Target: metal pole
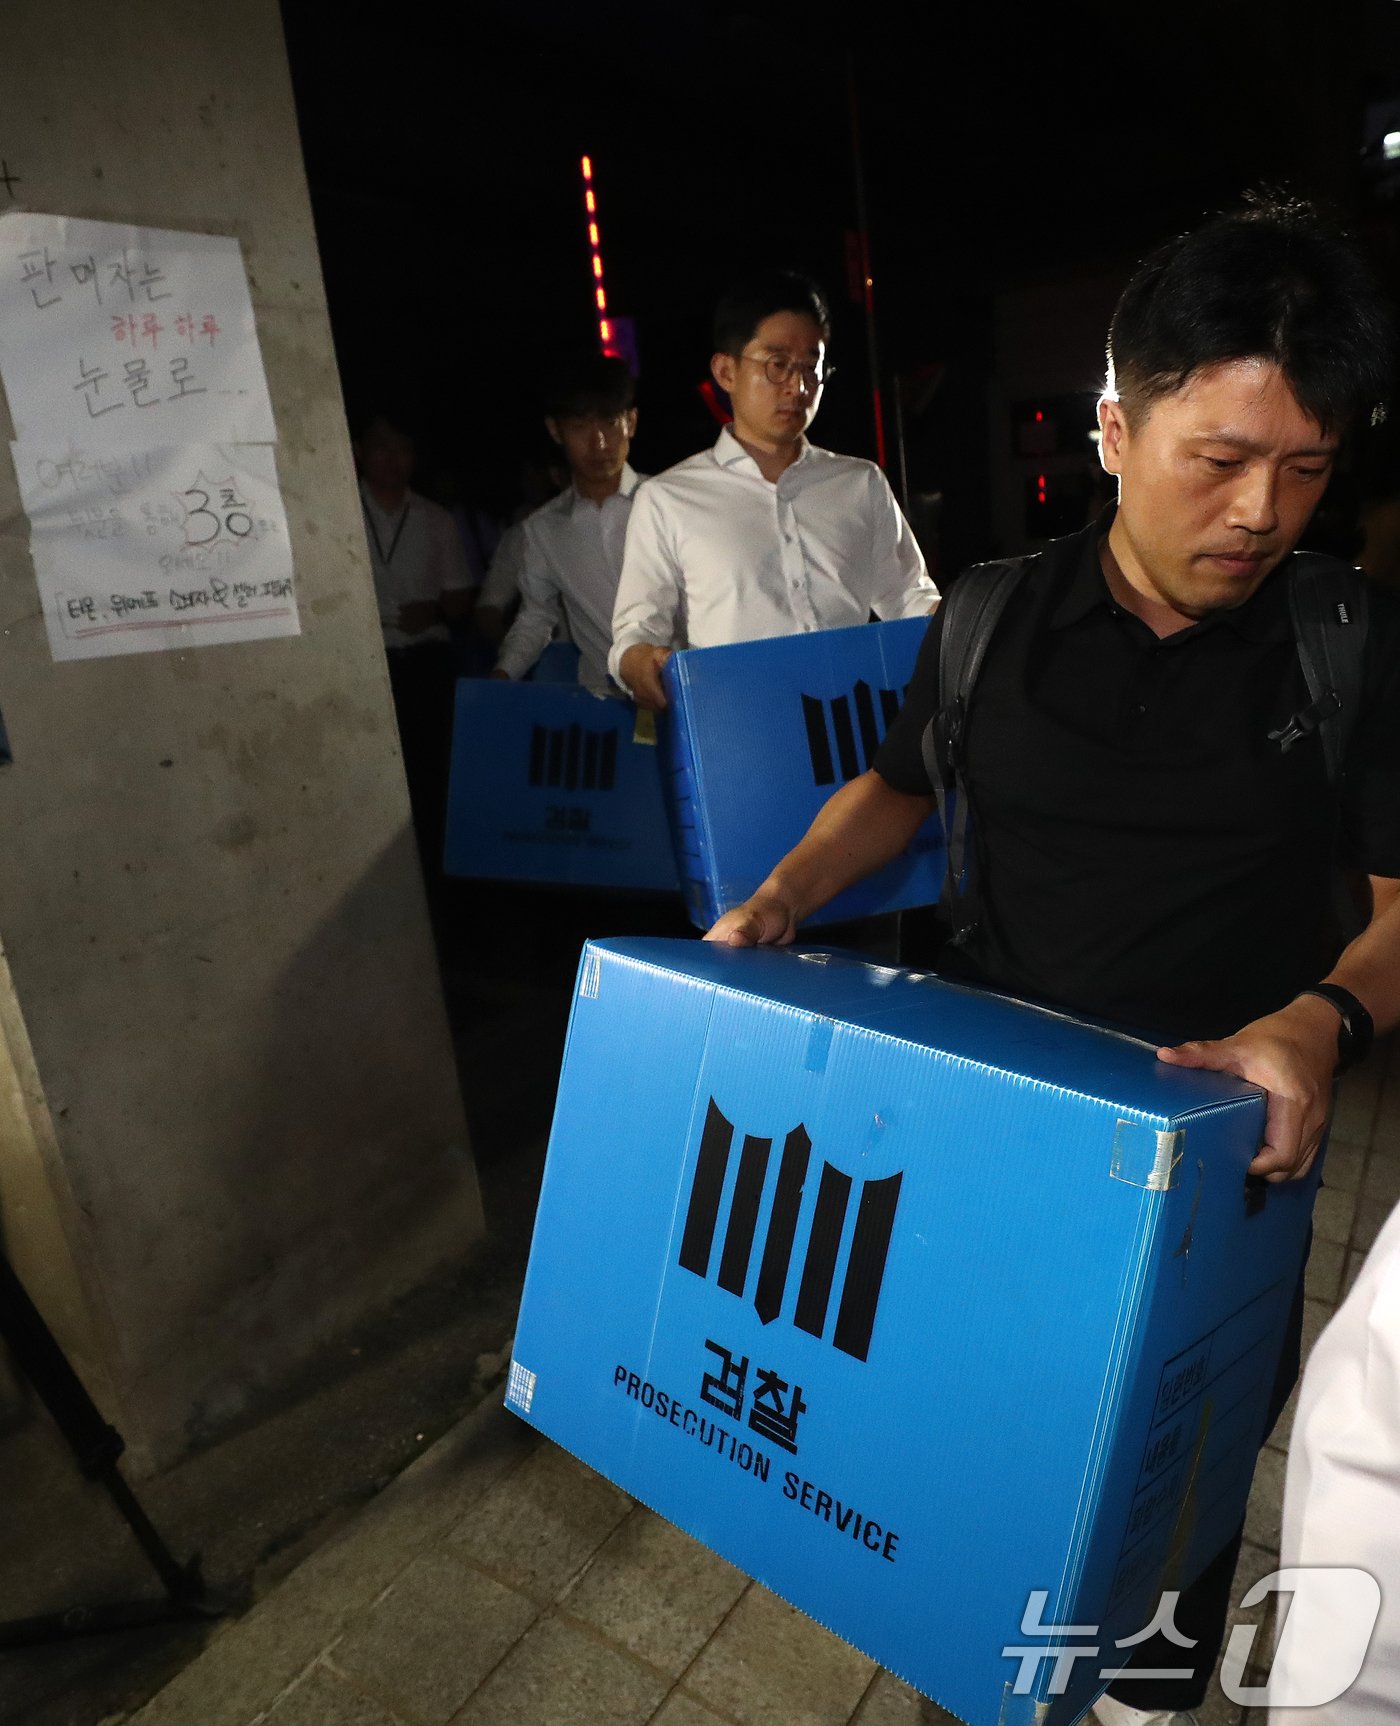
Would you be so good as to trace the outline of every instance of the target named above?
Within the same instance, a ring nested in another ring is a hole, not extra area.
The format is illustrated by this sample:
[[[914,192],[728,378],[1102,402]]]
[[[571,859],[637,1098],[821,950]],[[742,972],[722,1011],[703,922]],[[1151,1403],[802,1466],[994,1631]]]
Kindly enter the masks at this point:
[[[858,95],[854,59],[847,55],[848,91],[857,215],[857,234],[863,289],[867,354],[870,375],[877,461],[882,470],[886,465],[887,457],[881,395],[879,359],[873,301],[873,273],[871,262]]]
[[[908,482],[904,415],[900,379],[896,377],[893,381],[893,405],[898,475],[899,501],[902,509],[908,514]]]

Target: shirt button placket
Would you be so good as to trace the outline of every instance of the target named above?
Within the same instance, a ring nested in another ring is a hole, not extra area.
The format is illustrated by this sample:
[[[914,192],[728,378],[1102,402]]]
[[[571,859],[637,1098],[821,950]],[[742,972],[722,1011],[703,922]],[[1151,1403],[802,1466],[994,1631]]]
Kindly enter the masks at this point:
[[[785,580],[789,592],[792,615],[805,631],[809,632],[815,628],[815,619],[810,602],[801,549],[791,499],[785,495],[781,480],[777,488],[777,519],[782,548],[781,557]]]
[[[1130,720],[1139,724],[1147,722],[1157,702],[1158,689],[1162,673],[1162,647],[1155,646],[1146,650],[1142,656],[1134,689],[1130,698]]]

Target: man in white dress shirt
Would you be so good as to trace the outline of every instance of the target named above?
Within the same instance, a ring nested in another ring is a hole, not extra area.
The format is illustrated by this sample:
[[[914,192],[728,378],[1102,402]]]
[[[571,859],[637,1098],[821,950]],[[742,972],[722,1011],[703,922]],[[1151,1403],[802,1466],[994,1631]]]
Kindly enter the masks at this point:
[[[829,311],[820,289],[806,277],[780,270],[748,280],[726,294],[717,307],[712,375],[730,399],[734,423],[721,432],[714,446],[641,485],[634,501],[614,614],[610,670],[644,708],[666,705],[659,672],[673,648],[706,646],[862,624],[872,611],[882,619],[927,615],[938,602],[921,554],[881,470],[870,462],[829,452],[809,443],[805,434],[817,411],[828,369]]]
[[[360,493],[370,553],[371,569],[386,649],[396,651],[450,643],[449,624],[463,619],[469,610],[473,578],[457,529],[449,511],[410,489],[416,456],[412,439],[383,414],[369,421],[355,440],[354,449],[360,476]]]
[[[572,483],[558,496],[526,518],[522,525],[518,613],[500,648],[493,676],[515,680],[530,671],[553,637],[562,618],[580,652],[578,682],[597,697],[621,694],[607,674],[612,620],[629,514],[639,479],[627,460],[637,421],[632,376],[622,359],[592,352],[562,370],[546,401],[546,428],[566,459]]]
[[[471,609],[472,577],[460,536],[449,512],[411,489],[416,450],[411,438],[387,417],[381,414],[365,424],[354,445],[371,567],[420,858],[431,894],[439,879],[456,666],[449,626],[465,621]]]

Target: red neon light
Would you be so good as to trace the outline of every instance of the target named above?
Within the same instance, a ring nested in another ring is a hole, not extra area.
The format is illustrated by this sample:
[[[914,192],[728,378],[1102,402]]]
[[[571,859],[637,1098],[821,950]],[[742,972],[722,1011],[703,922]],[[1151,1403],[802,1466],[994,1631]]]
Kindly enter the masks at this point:
[[[721,425],[732,424],[732,415],[722,403],[711,380],[706,379],[698,387],[698,391],[715,421]]]
[[[593,178],[593,164],[590,156],[582,156],[581,161],[582,176],[585,182],[585,205],[588,216],[587,231],[592,253],[592,271],[595,281],[595,303],[599,314],[606,314],[608,302],[603,282],[604,272],[601,254],[599,226],[596,220],[596,196],[590,183]],[[611,320],[605,315],[599,317],[598,325],[600,345],[604,353],[611,355],[615,353]]]
[[[1036,410],[1035,415],[1035,420],[1038,424],[1043,421],[1043,412],[1040,410]]]
[[[1038,501],[1042,504],[1046,502],[1046,493],[1044,490],[1040,490],[1038,494]]]
[[[880,388],[876,386],[872,391],[875,423],[877,464],[883,469],[886,463],[886,446]]]
[[[1043,490],[1047,483],[1045,475],[1042,474],[1038,476],[1037,483],[1038,487]]]

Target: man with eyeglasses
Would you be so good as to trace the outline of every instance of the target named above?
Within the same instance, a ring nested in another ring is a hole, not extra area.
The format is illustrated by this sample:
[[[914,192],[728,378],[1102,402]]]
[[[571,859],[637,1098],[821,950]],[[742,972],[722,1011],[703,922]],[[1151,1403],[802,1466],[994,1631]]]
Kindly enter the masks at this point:
[[[612,616],[632,498],[640,479],[627,460],[637,421],[633,378],[622,359],[588,352],[561,369],[547,395],[545,426],[567,461],[572,484],[524,520],[522,538],[519,611],[500,648],[493,677],[519,680],[533,667],[563,620],[580,651],[578,682],[599,698],[620,694],[607,675]]]
[[[748,279],[723,296],[716,311],[712,375],[731,401],[733,420],[711,447],[640,486],[634,503],[614,614],[609,670],[644,709],[665,707],[660,668],[677,647],[703,647],[866,623],[872,611],[882,619],[927,615],[939,600],[916,542],[878,466],[821,449],[805,438],[829,374],[830,313],[820,289],[803,275],[777,270]]]

